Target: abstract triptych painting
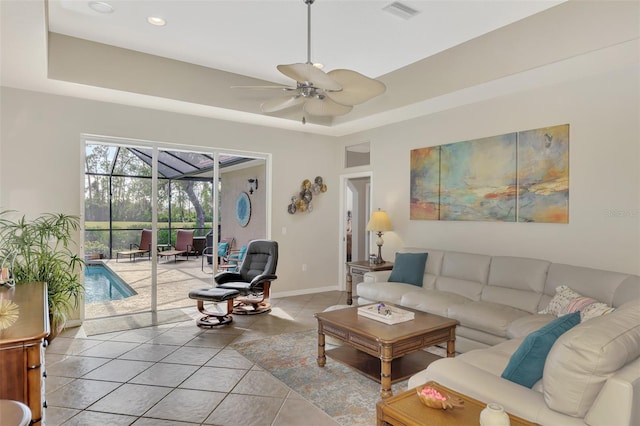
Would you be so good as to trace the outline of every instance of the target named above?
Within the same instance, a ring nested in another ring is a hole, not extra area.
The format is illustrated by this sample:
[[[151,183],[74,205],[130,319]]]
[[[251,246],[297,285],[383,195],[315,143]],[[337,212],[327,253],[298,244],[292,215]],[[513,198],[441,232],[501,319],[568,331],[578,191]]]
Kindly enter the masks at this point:
[[[411,186],[410,219],[417,220],[484,221],[568,223],[569,185],[569,124],[562,125],[425,148],[411,150]]]

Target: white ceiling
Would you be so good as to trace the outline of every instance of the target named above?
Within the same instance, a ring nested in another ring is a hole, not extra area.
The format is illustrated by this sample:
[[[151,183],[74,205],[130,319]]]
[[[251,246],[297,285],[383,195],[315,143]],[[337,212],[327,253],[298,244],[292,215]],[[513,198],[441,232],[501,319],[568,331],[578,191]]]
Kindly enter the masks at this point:
[[[142,1],[120,0],[104,0],[113,6],[114,12],[106,14],[97,13],[89,7],[89,1],[75,0],[49,0],[49,30],[54,32],[279,83],[292,84],[291,80],[278,73],[276,65],[307,61],[307,6],[303,0],[146,0]],[[393,0],[316,0],[311,7],[311,60],[324,64],[326,71],[338,68],[352,69],[371,77],[376,78],[439,52],[556,5],[562,1],[487,0],[401,1],[420,13],[406,21],[383,10]],[[148,16],[163,17],[168,23],[163,27],[155,27],[147,23]]]
[[[489,0],[402,1],[421,13],[406,21],[381,10],[392,0],[316,0],[312,7],[312,60],[325,64],[325,71],[337,68],[353,69],[371,77],[395,82],[385,95],[357,107],[341,121],[328,126],[317,125],[256,113],[257,101],[248,99],[254,110],[210,105],[49,78],[47,31],[53,32],[156,55],[282,84],[293,83],[277,72],[276,65],[306,61],[307,7],[302,0],[106,0],[115,8],[112,14],[100,14],[90,9],[86,0],[0,0],[1,36],[0,83],[4,86],[157,109],[320,134],[343,135],[388,123],[400,121],[460,102],[458,94],[451,99],[437,98],[430,101],[414,99],[398,103],[398,92],[412,92],[412,83],[402,83],[405,74],[398,70],[430,56],[557,5],[565,0]],[[471,95],[478,99],[498,93],[495,86],[480,85]],[[153,27],[146,22],[147,16],[160,16],[167,20],[166,27]],[[367,104],[376,106],[372,113],[367,113]],[[388,100],[396,102],[393,106],[380,105]]]

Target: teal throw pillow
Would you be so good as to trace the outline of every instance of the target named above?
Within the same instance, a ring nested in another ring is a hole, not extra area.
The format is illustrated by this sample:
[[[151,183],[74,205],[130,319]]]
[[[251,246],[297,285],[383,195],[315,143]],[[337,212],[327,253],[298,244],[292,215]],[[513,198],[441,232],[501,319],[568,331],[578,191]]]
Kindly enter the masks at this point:
[[[410,284],[421,287],[423,283],[423,279],[428,253],[396,253],[395,262],[390,276],[388,280],[390,282],[397,282]]]
[[[542,378],[546,358],[556,340],[565,332],[580,323],[580,311],[559,317],[541,328],[529,334],[523,341],[516,351],[512,355],[501,377],[524,386],[531,388],[536,382]]]

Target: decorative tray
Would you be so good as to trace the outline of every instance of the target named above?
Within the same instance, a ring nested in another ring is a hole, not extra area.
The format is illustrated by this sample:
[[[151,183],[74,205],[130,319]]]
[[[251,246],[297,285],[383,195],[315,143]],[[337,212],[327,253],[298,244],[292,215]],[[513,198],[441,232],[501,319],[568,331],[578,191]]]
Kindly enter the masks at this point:
[[[378,304],[367,305],[358,308],[358,314],[371,319],[382,322],[386,324],[391,325],[404,322],[409,321],[414,319],[414,312],[408,311],[392,306],[386,305],[382,303]]]

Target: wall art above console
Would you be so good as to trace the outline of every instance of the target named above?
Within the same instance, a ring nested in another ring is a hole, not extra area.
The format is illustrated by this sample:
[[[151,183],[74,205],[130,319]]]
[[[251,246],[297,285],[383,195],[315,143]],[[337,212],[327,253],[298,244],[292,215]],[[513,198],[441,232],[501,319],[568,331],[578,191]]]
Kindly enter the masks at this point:
[[[412,150],[410,176],[410,220],[489,221],[556,223],[569,223],[569,124],[555,126]]]

